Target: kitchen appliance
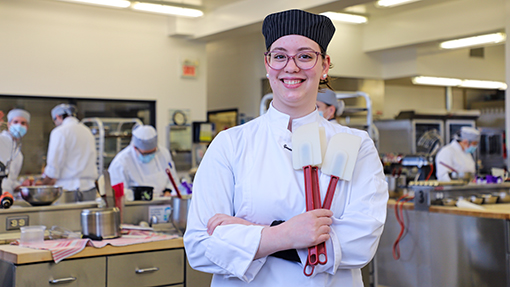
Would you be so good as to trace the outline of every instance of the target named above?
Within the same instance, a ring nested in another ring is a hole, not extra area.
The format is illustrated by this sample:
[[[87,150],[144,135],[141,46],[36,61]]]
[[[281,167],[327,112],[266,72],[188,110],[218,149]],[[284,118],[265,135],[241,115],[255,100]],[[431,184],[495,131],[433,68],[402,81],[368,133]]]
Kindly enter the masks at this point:
[[[152,200],[154,187],[150,186],[134,186],[130,188],[133,190],[134,200],[145,200],[149,201]]]
[[[54,202],[59,199],[63,192],[62,186],[20,186],[20,191],[22,198],[33,206],[39,206],[50,205]]]
[[[81,212],[81,221],[82,233],[83,237],[85,237],[97,240],[115,238],[120,237],[121,233],[120,220],[120,211],[118,207],[114,207],[112,208],[102,208],[86,209]]]

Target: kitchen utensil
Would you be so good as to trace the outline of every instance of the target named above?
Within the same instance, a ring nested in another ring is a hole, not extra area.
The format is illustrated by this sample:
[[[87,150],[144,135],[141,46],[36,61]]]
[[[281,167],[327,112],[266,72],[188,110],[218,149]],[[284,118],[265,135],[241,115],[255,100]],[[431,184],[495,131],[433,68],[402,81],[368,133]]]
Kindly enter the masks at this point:
[[[38,226],[28,226],[20,227],[21,234],[20,239],[20,245],[23,246],[27,246],[33,244],[39,244],[43,243],[44,239],[44,232],[46,228],[47,227],[40,225],[36,225]]]
[[[482,204],[484,200],[482,197],[476,195],[473,195],[469,196],[469,201],[475,204]]]
[[[501,191],[501,192],[494,193],[493,195],[498,196],[498,200],[496,201],[499,203],[510,203],[510,195],[509,193],[505,191]]]
[[[153,198],[153,193],[154,187],[150,186],[134,186],[130,188],[133,190],[134,198],[134,200],[140,200],[151,201]]]
[[[99,239],[97,240],[115,238],[121,236],[120,217],[120,210],[116,207],[111,208],[102,208],[86,209],[81,212],[81,221],[82,233],[84,238]]]
[[[184,233],[186,229],[188,211],[191,203],[191,199],[190,197],[186,198],[180,198],[174,197],[172,200],[172,216],[171,214],[173,224],[180,232]]]
[[[58,199],[59,199],[63,192],[62,186],[21,186],[20,189],[22,198],[33,206],[37,206],[50,205]]]
[[[485,208],[476,204],[470,202],[464,199],[459,198],[457,201],[456,206],[462,208],[470,208],[475,209],[484,210]]]
[[[321,139],[318,123],[314,122],[300,127],[295,130],[292,135],[292,153],[293,169],[303,169],[304,175],[306,210],[309,211],[320,207],[320,193],[318,179],[318,167],[322,162]],[[308,255],[304,270],[304,274],[307,276],[313,275],[314,266],[318,264],[319,260],[318,250],[317,246],[308,247]],[[309,268],[310,272],[306,272]]]
[[[483,200],[483,204],[493,204],[497,202],[498,198],[499,197],[491,194],[482,194],[481,197]]]
[[[104,170],[103,172],[104,188],[104,194],[103,198],[104,198],[106,203],[106,207],[115,207],[115,195],[113,190],[111,184],[110,176],[108,170]]]
[[[166,172],[177,194],[178,199],[179,198],[182,198],[181,194],[174,180],[170,170],[168,167],[166,170]]]
[[[452,167],[448,165],[441,161],[439,163],[449,169],[453,172],[457,173],[458,175],[458,171]]]
[[[443,198],[441,202],[444,206],[455,206],[457,204],[457,200],[452,198]]]
[[[361,145],[361,137],[346,133],[339,133],[332,136],[328,144],[321,170],[323,173],[331,176],[324,202],[321,208],[330,209],[335,191],[338,183],[340,179],[348,181],[352,180],[352,175],[359,149]],[[325,242],[318,245],[319,253],[319,263],[323,264],[327,264],[327,256]]]

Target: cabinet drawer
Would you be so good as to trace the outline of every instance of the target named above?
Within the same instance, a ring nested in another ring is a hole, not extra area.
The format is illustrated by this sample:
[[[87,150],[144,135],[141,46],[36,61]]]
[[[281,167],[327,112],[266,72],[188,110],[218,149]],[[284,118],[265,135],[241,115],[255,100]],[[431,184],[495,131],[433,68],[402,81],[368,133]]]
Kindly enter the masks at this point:
[[[15,286],[18,287],[39,286],[37,287],[59,286],[74,287],[105,286],[106,266],[106,259],[102,257],[72,260],[66,260],[59,263],[44,263],[15,266]]]
[[[169,250],[149,252],[112,256],[107,256],[107,287],[124,287],[161,286],[180,283],[184,282],[184,249],[175,249]]]

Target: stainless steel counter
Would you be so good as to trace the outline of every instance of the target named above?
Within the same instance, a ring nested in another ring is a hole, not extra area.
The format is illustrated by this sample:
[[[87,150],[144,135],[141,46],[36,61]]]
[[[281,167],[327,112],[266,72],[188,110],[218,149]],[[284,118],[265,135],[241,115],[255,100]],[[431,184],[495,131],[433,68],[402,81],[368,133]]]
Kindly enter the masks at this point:
[[[461,216],[460,210],[453,207],[437,207],[427,212],[415,210],[410,203],[403,211],[405,221],[406,231],[399,245],[401,256],[399,260],[395,260],[392,255],[394,242],[401,230],[396,218],[393,206],[389,206],[386,224],[375,259],[377,283],[382,286],[395,287],[463,287],[467,286],[488,287],[510,287],[510,232],[510,221],[504,218],[492,218],[475,216],[479,213],[465,213]],[[490,207],[486,209],[488,214],[493,212]],[[434,212],[437,208],[441,212]],[[508,214],[508,210],[502,213]]]

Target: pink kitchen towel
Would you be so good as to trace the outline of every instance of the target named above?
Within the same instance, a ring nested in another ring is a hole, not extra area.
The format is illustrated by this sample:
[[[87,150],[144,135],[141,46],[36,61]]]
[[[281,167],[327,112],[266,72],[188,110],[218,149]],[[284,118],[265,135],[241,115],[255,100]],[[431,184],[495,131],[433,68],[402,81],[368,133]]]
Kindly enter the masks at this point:
[[[87,246],[98,248],[101,248],[109,244],[113,246],[124,246],[149,242],[173,239],[179,237],[176,235],[170,235],[152,232],[153,231],[137,230],[128,230],[127,233],[118,238],[99,241],[93,241],[90,239],[68,239],[46,240],[43,243],[26,245],[22,247],[44,250],[48,250],[51,252],[54,262],[57,263],[64,259],[80,252]],[[11,243],[13,245],[19,245],[19,240]]]

